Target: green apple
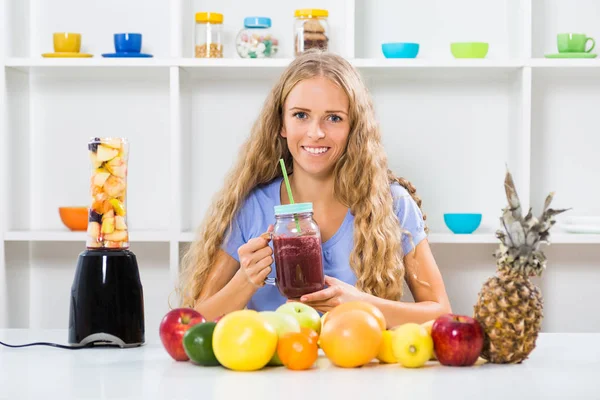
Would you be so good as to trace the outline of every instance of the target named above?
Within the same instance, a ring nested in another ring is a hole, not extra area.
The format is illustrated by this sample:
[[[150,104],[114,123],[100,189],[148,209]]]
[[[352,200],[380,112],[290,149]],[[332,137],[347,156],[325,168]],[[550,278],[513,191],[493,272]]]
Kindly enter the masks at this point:
[[[275,330],[277,333],[279,339],[285,334],[289,332],[300,332],[301,328],[299,322],[295,318],[290,315],[283,313],[278,313],[274,311],[263,311],[259,313]],[[276,351],[275,353],[267,365],[283,365]]]
[[[321,318],[319,314],[315,309],[308,305],[303,303],[294,301],[286,303],[277,308],[276,312],[292,315],[299,323],[301,327],[306,327],[312,329],[318,334],[320,334],[321,326]]]

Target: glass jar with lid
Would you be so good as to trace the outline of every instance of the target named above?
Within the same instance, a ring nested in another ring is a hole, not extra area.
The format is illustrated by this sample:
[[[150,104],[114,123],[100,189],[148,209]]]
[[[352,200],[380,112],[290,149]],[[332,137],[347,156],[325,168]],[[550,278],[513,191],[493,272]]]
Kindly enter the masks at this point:
[[[299,9],[295,11],[294,34],[294,50],[296,57],[304,52],[312,48],[317,48],[323,50],[328,50],[329,35],[328,14],[328,10],[320,9]]]
[[[196,25],[195,26],[195,58],[223,58],[223,53],[222,34],[223,14],[212,12],[198,12],[195,16]]]
[[[260,17],[248,17],[244,19],[244,28],[238,34],[236,38],[236,47],[238,55],[243,58],[265,58],[272,57],[278,52],[279,44],[279,40],[275,38],[271,30],[271,19],[267,17]]]
[[[274,206],[274,210],[276,222],[272,233],[273,245],[273,255],[275,263],[275,279],[267,278],[265,283],[276,286],[281,294],[289,299],[297,299],[303,295],[321,290],[325,288],[322,247],[320,230],[313,217],[313,203],[298,203]]]

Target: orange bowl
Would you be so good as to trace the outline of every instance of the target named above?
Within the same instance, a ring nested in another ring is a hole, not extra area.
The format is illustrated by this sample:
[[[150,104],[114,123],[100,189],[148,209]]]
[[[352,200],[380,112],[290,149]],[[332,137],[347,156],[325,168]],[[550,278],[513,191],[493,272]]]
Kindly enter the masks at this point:
[[[86,231],[88,223],[88,207],[59,207],[59,214],[62,221],[64,225],[68,228],[73,231]]]

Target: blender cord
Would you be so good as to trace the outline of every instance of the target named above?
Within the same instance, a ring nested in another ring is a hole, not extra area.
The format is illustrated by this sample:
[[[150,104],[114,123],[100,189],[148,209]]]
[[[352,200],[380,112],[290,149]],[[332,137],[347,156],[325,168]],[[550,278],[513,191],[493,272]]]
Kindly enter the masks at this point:
[[[85,348],[96,347],[120,347],[115,344],[106,344],[108,343],[100,344],[95,344],[99,342],[91,342],[84,345],[73,345],[73,346],[47,342],[37,342],[25,344],[17,345],[11,345],[0,341],[1,345],[12,348],[17,348],[33,346],[39,345],[42,346],[47,346],[59,348],[63,349],[76,350]]]

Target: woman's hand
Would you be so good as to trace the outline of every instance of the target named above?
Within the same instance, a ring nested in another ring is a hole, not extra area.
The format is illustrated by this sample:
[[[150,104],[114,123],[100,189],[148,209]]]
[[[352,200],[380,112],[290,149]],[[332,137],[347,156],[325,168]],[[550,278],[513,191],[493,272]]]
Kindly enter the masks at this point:
[[[366,295],[355,287],[333,277],[325,276],[325,280],[326,288],[317,292],[304,295],[300,298],[300,302],[304,303],[324,313],[329,311],[338,305],[345,302],[360,300]]]
[[[273,252],[269,245],[270,239],[270,234],[274,227],[270,225],[267,233],[250,240],[245,244],[239,247],[238,254],[240,261],[240,269],[244,274],[249,282],[257,288],[261,287],[265,284],[265,280],[271,271],[271,266],[273,262]]]

